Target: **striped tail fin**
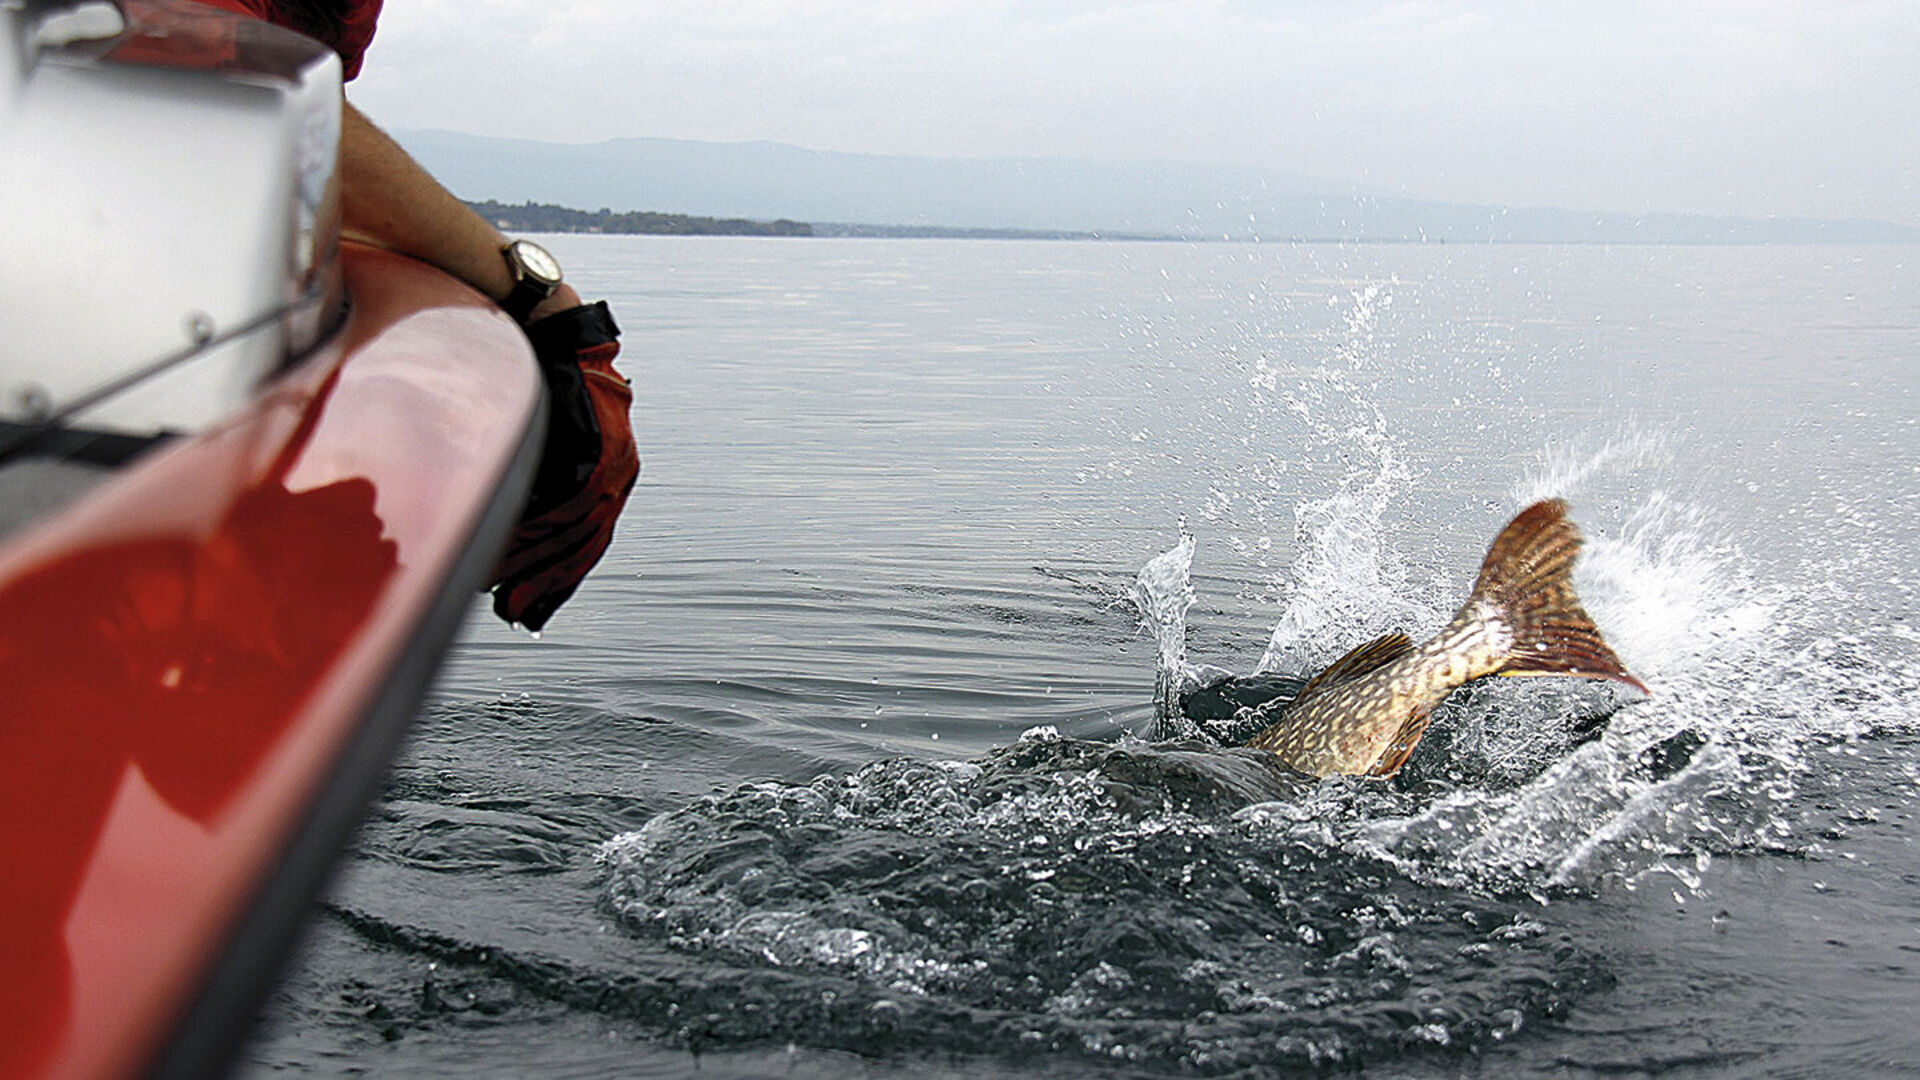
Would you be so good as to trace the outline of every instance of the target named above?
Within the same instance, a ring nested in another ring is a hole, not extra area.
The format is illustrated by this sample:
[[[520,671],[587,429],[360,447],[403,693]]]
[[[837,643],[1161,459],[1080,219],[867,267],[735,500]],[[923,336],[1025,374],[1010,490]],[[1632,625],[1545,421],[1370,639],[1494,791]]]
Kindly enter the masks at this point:
[[[1510,656],[1495,674],[1506,676],[1560,675],[1620,681],[1647,694],[1646,686],[1626,670],[1581,606],[1571,580],[1572,569],[1583,540],[1561,499],[1539,501],[1521,512],[1498,535],[1488,551],[1468,606],[1482,605],[1507,623],[1515,638]]]

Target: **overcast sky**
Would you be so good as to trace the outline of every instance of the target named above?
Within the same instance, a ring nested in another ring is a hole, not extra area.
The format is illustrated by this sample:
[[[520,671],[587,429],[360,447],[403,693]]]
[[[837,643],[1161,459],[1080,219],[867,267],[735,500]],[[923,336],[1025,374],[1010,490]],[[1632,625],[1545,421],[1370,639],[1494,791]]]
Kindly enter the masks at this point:
[[[715,141],[767,140],[826,150],[934,156],[1159,159],[1257,165],[1426,198],[1603,210],[1872,217],[1920,225],[1920,0],[1523,0],[1080,2],[805,0],[389,0],[354,101],[384,125],[576,142],[637,135]]]

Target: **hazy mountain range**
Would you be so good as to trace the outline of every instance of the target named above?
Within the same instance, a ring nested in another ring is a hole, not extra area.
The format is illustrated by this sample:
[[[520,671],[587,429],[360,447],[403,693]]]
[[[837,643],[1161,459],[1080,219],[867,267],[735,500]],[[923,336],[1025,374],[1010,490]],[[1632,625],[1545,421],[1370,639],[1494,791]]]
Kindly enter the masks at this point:
[[[1920,242],[1920,229],[1877,221],[1611,213],[1423,201],[1283,172],[1168,162],[1137,163],[1043,159],[948,159],[821,152],[766,142],[730,144],[635,138],[588,144],[556,144],[436,131],[403,131],[395,138],[462,198],[548,202],[585,209],[642,210],[706,216],[899,226],[1094,232],[1100,234],[1235,239],[1467,242],[1784,243]]]

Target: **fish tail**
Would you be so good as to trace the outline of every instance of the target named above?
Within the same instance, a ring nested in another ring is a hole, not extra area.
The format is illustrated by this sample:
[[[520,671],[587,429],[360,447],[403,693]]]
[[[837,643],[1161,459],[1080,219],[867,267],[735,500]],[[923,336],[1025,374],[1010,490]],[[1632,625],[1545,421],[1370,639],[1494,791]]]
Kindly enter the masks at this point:
[[[1485,559],[1468,606],[1505,623],[1514,637],[1511,652],[1494,674],[1506,676],[1557,675],[1614,680],[1648,693],[1646,686],[1625,669],[1579,601],[1572,584],[1572,570],[1583,540],[1561,499],[1537,502],[1517,515],[1496,537]]]

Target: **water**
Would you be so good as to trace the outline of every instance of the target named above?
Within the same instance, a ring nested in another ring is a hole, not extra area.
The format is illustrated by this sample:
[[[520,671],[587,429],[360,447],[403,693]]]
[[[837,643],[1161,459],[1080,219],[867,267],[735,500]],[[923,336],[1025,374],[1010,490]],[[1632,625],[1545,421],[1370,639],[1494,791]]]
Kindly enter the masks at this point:
[[[1910,248],[1340,247],[552,237],[582,291],[610,297],[624,323],[646,473],[603,567],[539,640],[475,619],[247,1057],[250,1072],[598,1076],[1255,1075],[1361,1066],[1381,1075],[1894,1075],[1920,1060],[1920,864],[1913,847],[1920,775],[1920,429],[1920,252]],[[1611,643],[1655,695],[1635,704],[1606,686],[1515,679],[1457,694],[1397,780],[1301,783],[1252,752],[1146,742],[1157,697],[1211,670],[1309,670],[1390,628],[1431,633],[1463,598],[1486,542],[1514,510],[1545,493],[1567,496],[1591,543],[1575,580]]]

